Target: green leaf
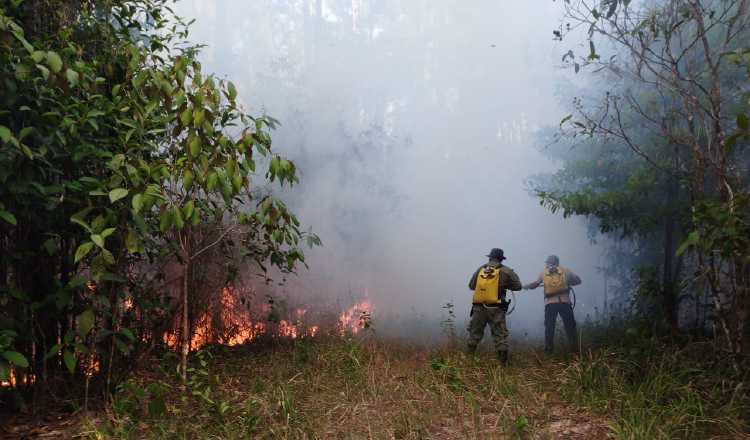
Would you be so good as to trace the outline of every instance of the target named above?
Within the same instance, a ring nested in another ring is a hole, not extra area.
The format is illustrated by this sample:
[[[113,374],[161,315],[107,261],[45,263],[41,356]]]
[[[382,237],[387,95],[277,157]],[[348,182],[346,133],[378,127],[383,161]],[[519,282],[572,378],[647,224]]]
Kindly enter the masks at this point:
[[[47,253],[51,256],[57,253],[58,249],[57,241],[56,238],[48,238],[43,244],[43,246]]]
[[[148,404],[148,415],[155,418],[160,417],[165,414],[166,414],[167,410],[166,404],[165,400],[163,396],[158,396],[151,399]]]
[[[232,185],[235,192],[235,193],[239,193],[242,187],[243,181],[242,177],[240,173],[235,173],[232,177]]]
[[[13,136],[9,128],[5,126],[1,125],[0,126],[0,140],[4,143],[8,143]]]
[[[34,127],[28,126],[21,129],[18,136],[18,140],[21,141],[29,135],[35,131]]]
[[[681,244],[677,250],[675,255],[679,256],[683,254],[689,247],[693,246],[698,243],[700,237],[698,231],[692,231],[688,236]]]
[[[183,213],[184,219],[191,219],[194,211],[194,202],[190,199],[185,205],[183,208]]]
[[[93,243],[89,241],[89,242],[82,243],[77,249],[75,255],[75,262],[77,263],[87,255],[92,249],[94,245],[94,243]]]
[[[33,159],[34,157],[34,155],[30,148],[26,145],[25,144],[21,144],[20,146],[23,152],[29,159]]]
[[[78,72],[75,71],[70,68],[66,70],[66,77],[70,86],[73,87],[77,86],[79,82],[79,76]]]
[[[234,84],[230,81],[227,83],[227,87],[228,95],[229,99],[233,101],[236,98],[237,94],[237,90]]]
[[[215,188],[218,181],[218,175],[215,171],[211,171],[213,172],[210,172],[207,178],[207,187],[208,191],[212,191]]]
[[[52,347],[44,357],[44,360],[47,360],[58,355],[62,347],[62,345],[61,344],[57,344]]]
[[[94,326],[95,322],[95,317],[94,313],[92,309],[88,309],[79,314],[77,319],[79,327],[79,334],[84,337],[89,333]]]
[[[104,248],[104,239],[101,235],[97,234],[93,234],[89,236],[91,240],[92,241],[98,246],[101,248]]]
[[[103,249],[101,253],[101,255],[103,259],[108,265],[112,265],[115,264],[115,259],[113,254],[109,251],[105,249]]]
[[[10,224],[16,226],[17,224],[17,220],[15,216],[11,213],[7,211],[0,209],[0,219],[1,219]]]
[[[131,202],[132,204],[133,210],[137,213],[139,213],[143,207],[144,203],[143,196],[143,194],[139,193],[134,195]]]
[[[34,52],[34,47],[24,38],[22,30],[18,29],[17,31],[13,32],[12,32],[14,37],[22,44],[27,51],[31,54]]]
[[[741,113],[737,116],[736,120],[738,127],[745,131],[747,131],[749,127],[748,118],[746,114],[742,113]]]
[[[31,57],[35,63],[41,63],[46,57],[46,55],[44,51],[39,50],[32,52]]]
[[[106,238],[116,231],[116,228],[106,228],[108,229],[103,230],[100,235],[104,238]]]
[[[39,71],[41,72],[44,79],[47,80],[49,79],[50,71],[47,67],[41,64],[37,64],[36,66]]]
[[[194,174],[193,172],[189,170],[185,170],[183,174],[183,186],[186,192],[190,191],[191,188],[194,180]]]
[[[113,203],[127,196],[128,194],[128,190],[123,188],[118,188],[110,191],[109,194],[110,201]]]
[[[180,117],[180,121],[183,126],[188,126],[192,121],[192,112],[190,108],[186,108],[181,114]]]
[[[173,216],[175,225],[179,231],[180,230],[183,229],[184,225],[184,220],[181,209],[177,206],[173,206]]]
[[[590,53],[588,57],[589,60],[595,60],[600,58],[598,54],[596,53],[595,46],[593,40],[589,40],[590,52]]]
[[[58,73],[61,71],[63,63],[61,57],[57,53],[52,51],[48,51],[46,57],[47,63],[50,68],[54,73]]]
[[[75,373],[76,362],[77,362],[76,358],[73,353],[68,350],[64,350],[63,355],[63,359],[66,366],[71,374]]]
[[[160,216],[160,223],[159,227],[161,232],[163,233],[167,231],[171,227],[173,223],[173,219],[172,210],[164,210]]]
[[[135,342],[136,339],[134,335],[131,330],[125,327],[124,327],[120,329],[120,333],[124,335],[126,337],[132,342]]]
[[[137,236],[134,230],[129,229],[125,239],[125,243],[126,247],[130,253],[138,253],[140,250],[140,248]]]
[[[31,71],[31,67],[27,65],[23,64],[17,64],[15,70],[15,77],[17,80],[22,82],[27,80],[29,78]]]
[[[199,136],[195,136],[190,140],[189,145],[189,151],[191,155],[191,156],[196,157],[200,152],[201,148],[201,144]]]
[[[84,221],[80,218],[75,216],[71,217],[71,222],[75,223],[83,227],[84,227],[90,234],[92,231],[89,225]]]
[[[5,351],[2,355],[6,360],[19,367],[24,368],[28,368],[29,364],[26,358],[21,353],[14,351]]]
[[[203,122],[205,118],[205,111],[196,109],[193,113],[193,123],[195,127],[200,127],[200,126]]]

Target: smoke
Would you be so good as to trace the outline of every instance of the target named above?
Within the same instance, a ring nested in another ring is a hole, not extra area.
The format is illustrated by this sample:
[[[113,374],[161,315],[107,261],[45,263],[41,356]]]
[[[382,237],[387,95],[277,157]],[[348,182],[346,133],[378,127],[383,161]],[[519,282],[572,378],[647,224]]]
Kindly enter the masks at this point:
[[[492,246],[504,249],[510,265],[527,284],[541,272],[546,255],[554,253],[585,282],[577,289],[579,321],[602,304],[602,279],[597,270],[602,249],[590,243],[582,219],[565,220],[544,210],[523,184],[530,175],[554,170],[557,165],[538,151],[534,135],[541,127],[557,125],[562,116],[556,93],[566,74],[558,67],[563,49],[552,38],[552,30],[559,25],[560,10],[554,2],[426,0],[301,0],[295,1],[186,0],[177,4],[177,14],[197,20],[190,38],[208,45],[203,53],[204,69],[234,81],[249,112],[266,112],[283,123],[274,135],[275,149],[295,161],[302,172],[300,185],[282,194],[304,222],[320,236],[325,246],[308,252],[309,269],[277,290],[276,294],[345,301],[368,294],[374,304],[374,325],[387,326],[385,316],[398,315],[405,319],[440,320],[445,302],[455,303],[459,327],[468,313],[471,295],[466,284]],[[543,317],[542,290],[521,292],[509,323],[513,338],[541,334]]]

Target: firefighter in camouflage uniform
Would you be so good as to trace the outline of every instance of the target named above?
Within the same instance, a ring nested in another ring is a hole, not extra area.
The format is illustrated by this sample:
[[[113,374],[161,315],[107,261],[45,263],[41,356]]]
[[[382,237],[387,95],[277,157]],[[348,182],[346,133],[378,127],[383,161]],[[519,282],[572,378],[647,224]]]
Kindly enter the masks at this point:
[[[520,280],[516,273],[510,268],[501,264],[505,257],[502,249],[493,248],[488,256],[489,261],[477,269],[472,276],[469,283],[469,288],[474,292],[468,330],[469,335],[468,346],[468,351],[473,354],[484,335],[485,326],[489,324],[498,357],[503,364],[508,364],[508,332],[506,324],[506,315],[510,302],[506,297],[506,290],[518,291],[522,288]]]

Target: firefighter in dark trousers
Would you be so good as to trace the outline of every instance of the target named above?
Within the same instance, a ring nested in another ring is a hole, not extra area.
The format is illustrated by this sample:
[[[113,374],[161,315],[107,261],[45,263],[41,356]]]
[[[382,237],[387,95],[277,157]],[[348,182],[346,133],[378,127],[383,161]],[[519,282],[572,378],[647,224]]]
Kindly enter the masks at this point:
[[[523,286],[524,290],[535,289],[543,284],[544,289],[545,313],[545,352],[552,352],[554,347],[554,338],[557,315],[559,314],[562,319],[571,349],[575,349],[577,342],[576,322],[571,301],[570,288],[582,283],[580,277],[571,271],[559,265],[559,258],[555,255],[550,255],[545,262],[545,268],[536,281]]]
[[[474,291],[468,329],[469,336],[468,343],[468,351],[473,355],[484,334],[485,327],[489,324],[499,359],[505,365],[508,361],[508,332],[506,322],[506,315],[510,302],[506,298],[506,290],[519,291],[522,287],[518,276],[512,269],[502,264],[505,257],[502,249],[493,248],[488,256],[490,261],[476,269],[469,282],[469,288]]]

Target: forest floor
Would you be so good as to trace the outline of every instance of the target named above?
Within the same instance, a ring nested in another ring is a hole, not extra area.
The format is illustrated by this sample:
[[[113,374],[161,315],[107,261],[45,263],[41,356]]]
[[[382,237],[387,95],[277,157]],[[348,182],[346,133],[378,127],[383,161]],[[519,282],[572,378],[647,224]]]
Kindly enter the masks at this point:
[[[371,337],[363,338],[323,338],[202,350],[193,359],[187,392],[182,390],[175,374],[175,358],[154,359],[152,367],[138,372],[134,379],[121,386],[110,409],[54,420],[34,430],[8,427],[5,433],[14,438],[62,438],[107,439],[111,438],[238,439],[496,439],[717,438],[748,438],[745,425],[729,412],[725,419],[712,419],[706,410],[697,419],[681,401],[679,412],[667,405],[653,412],[646,401],[639,401],[637,411],[631,411],[629,402],[617,397],[614,390],[600,397],[613,405],[587,405],[596,400],[576,398],[570,387],[592,375],[591,366],[603,359],[592,354],[547,356],[532,348],[514,350],[509,367],[502,367],[489,351],[467,357],[459,346],[430,349]],[[708,420],[709,430],[689,431],[689,427],[704,426]],[[602,370],[595,382],[616,373]],[[607,388],[618,386],[613,382]]]

